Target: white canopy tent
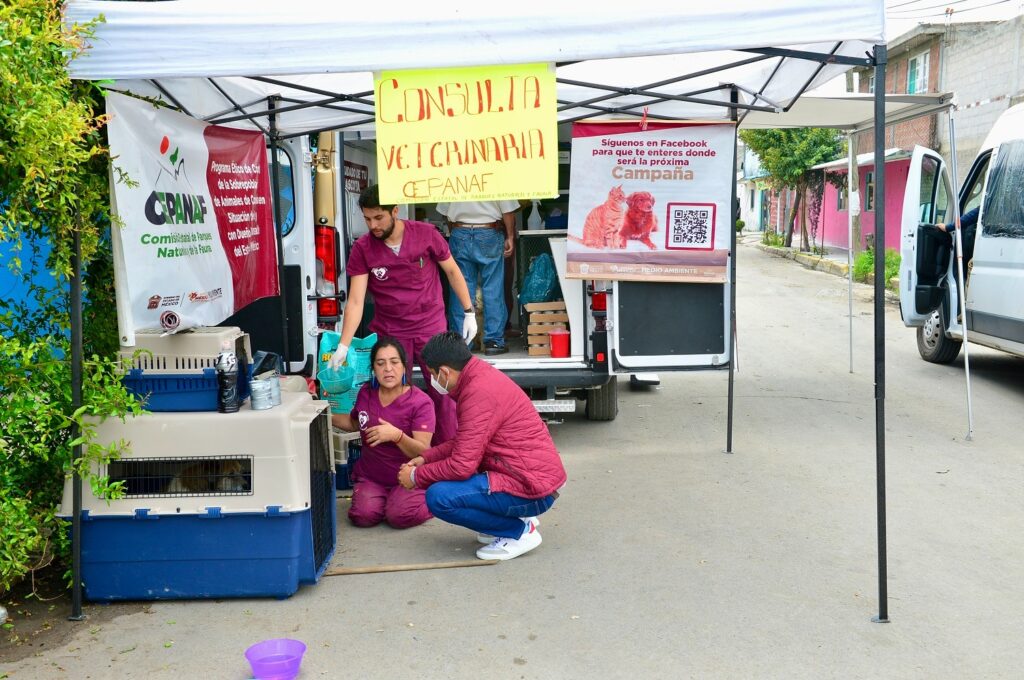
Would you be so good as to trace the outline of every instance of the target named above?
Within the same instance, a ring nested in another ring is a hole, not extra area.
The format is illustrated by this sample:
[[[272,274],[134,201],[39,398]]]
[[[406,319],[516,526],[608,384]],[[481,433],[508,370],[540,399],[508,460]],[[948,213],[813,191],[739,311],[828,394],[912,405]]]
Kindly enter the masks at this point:
[[[874,112],[875,98],[873,94],[849,94],[837,96],[805,96],[796,101],[788,110],[779,114],[752,110],[742,118],[741,127],[753,129],[810,127],[831,128],[843,131],[849,134],[871,130],[874,125]],[[884,95],[885,125],[891,125],[918,117],[931,115],[948,110],[952,103],[953,94],[948,93],[933,93],[929,94],[888,94]]]
[[[275,0],[177,0],[157,3],[72,0],[66,6],[66,20],[81,23],[102,14],[107,20],[98,27],[88,57],[76,60],[69,69],[75,79],[113,79],[352,73],[391,69],[571,61],[658,55],[675,55],[756,48],[826,42],[846,44],[839,54],[861,56],[883,40],[884,3],[870,0],[851,0],[831,8],[813,0],[725,0],[702,7],[682,6],[676,0],[655,0],[630,5],[524,0],[502,7],[460,0],[437,4],[393,2],[384,7],[368,3],[334,3],[327,0],[293,0],[284,4]]]
[[[529,1],[502,9],[462,0],[439,6],[403,2],[386,18],[375,5],[340,5],[319,0],[224,2],[193,0],[153,3],[71,0],[66,8],[67,21],[80,23],[104,16],[87,53],[70,64],[72,78],[119,81],[114,88],[162,99],[204,120],[267,129],[266,112],[250,121],[231,120],[243,109],[250,114],[267,111],[268,97],[281,97],[275,122],[280,135],[323,129],[373,129],[373,70],[541,62],[557,63],[562,120],[647,108],[650,118],[727,119],[731,86],[739,90],[739,104],[775,112],[787,108],[803,94],[849,69],[849,59],[866,66],[871,45],[882,41],[883,11],[881,2],[861,0],[830,8],[809,0],[788,0],[768,6],[755,0],[733,0],[705,8],[680,8],[678,2],[660,0],[629,7]],[[823,62],[775,56],[765,47],[784,46],[831,58]]]
[[[197,118],[216,123],[257,128],[267,134],[272,150],[283,138],[334,129],[370,132],[374,120],[372,73],[379,70],[547,62],[557,65],[560,122],[597,117],[647,116],[653,119],[733,120],[745,126],[769,126],[770,116],[796,111],[802,95],[854,66],[874,67],[877,82],[885,82],[884,7],[882,0],[851,0],[834,6],[815,0],[721,0],[700,6],[675,0],[651,0],[645,3],[554,3],[549,0],[525,0],[504,5],[456,0],[441,5],[405,2],[383,6],[312,0],[252,0],[137,2],[70,0],[65,7],[67,23],[83,23],[103,16],[84,54],[68,65],[72,78],[116,81],[111,88],[156,98]],[[879,545],[879,620],[887,620],[885,537],[883,263],[876,261],[876,444]],[[73,390],[80,405],[81,322],[73,313]],[[881,92],[871,98],[877,155],[881,157],[886,108]],[[733,360],[729,362],[728,451],[732,449]],[[76,477],[73,537],[79,537],[81,485]],[[74,578],[73,617],[81,613],[80,578]],[[72,308],[81,301],[77,266],[72,285]],[[877,200],[884,203],[884,164],[880,164]],[[885,237],[882,211],[876,213],[876,234]],[[735,244],[733,240],[730,281],[735,281]],[[80,566],[80,546],[73,546],[76,571]],[[735,316],[728,342],[734,343]]]

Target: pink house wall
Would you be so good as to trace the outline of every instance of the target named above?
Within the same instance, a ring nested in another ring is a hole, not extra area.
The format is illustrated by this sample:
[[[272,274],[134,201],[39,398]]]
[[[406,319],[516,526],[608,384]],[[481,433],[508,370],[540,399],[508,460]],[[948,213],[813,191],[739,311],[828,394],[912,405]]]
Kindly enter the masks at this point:
[[[903,198],[909,169],[909,159],[904,158],[887,162],[885,168],[885,234],[886,248],[899,250]],[[848,245],[848,209],[837,210],[837,188],[826,182],[816,242],[821,243],[823,227],[825,246],[846,249]],[[865,180],[868,172],[873,172],[874,168],[873,164],[859,166],[860,188],[859,190],[862,208],[860,219],[863,247],[874,233],[875,210],[869,211],[862,209],[866,198]],[[838,174],[847,174],[845,168]]]

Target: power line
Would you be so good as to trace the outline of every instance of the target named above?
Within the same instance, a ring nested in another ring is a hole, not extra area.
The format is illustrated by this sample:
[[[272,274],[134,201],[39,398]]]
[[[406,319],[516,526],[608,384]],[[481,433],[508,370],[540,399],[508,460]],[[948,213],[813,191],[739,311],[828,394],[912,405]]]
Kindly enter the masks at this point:
[[[894,8],[913,4],[924,1],[926,0],[911,0],[909,1],[896,4],[888,6],[887,10]]]
[[[1003,4],[1011,0],[996,0],[998,1],[982,5],[962,9],[955,12],[955,15],[959,15],[967,12]],[[895,18],[904,19],[916,19],[936,17],[942,17],[948,15],[945,12],[940,14],[936,13],[931,13],[912,16],[900,16]],[[926,8],[920,8],[923,10]]]
[[[967,0],[954,0],[951,2],[947,2],[942,4],[925,7],[919,7],[903,10],[898,10],[895,12],[886,12],[890,14],[922,11],[939,8],[945,8],[950,6],[967,2]],[[925,0],[914,0],[918,2]],[[959,11],[967,11],[967,9]]]

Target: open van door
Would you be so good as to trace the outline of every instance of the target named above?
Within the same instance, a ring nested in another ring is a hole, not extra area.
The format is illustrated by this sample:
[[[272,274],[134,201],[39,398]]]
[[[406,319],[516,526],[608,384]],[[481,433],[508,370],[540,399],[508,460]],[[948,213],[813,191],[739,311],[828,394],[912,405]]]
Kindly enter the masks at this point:
[[[900,303],[903,322],[908,326],[921,326],[942,303],[944,289],[940,286],[948,271],[952,253],[950,236],[931,225],[948,222],[951,216],[950,203],[952,192],[945,164],[941,156],[932,150],[918,146],[913,149],[905,190],[901,223]]]

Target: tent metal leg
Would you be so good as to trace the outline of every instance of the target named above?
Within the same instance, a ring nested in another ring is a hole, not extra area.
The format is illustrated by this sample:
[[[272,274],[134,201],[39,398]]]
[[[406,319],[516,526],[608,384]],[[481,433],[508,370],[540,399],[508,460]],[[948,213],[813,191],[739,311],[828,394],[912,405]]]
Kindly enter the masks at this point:
[[[71,333],[71,367],[72,411],[76,412],[82,406],[83,361],[81,242],[80,224],[73,234],[72,271],[70,295]],[[72,608],[69,620],[80,621],[85,619],[82,602],[83,597],[81,557],[82,549],[81,523],[82,505],[82,481],[80,476],[75,470],[72,481],[73,500],[72,511]],[[77,444],[72,449],[72,468],[76,470],[75,465],[82,456],[82,444]],[[71,440],[77,439],[80,434],[78,426],[72,423],[71,432]]]
[[[730,354],[728,372],[727,443],[725,453],[733,454],[734,400],[735,396],[734,383],[735,368],[738,358],[736,335],[736,275],[737,235],[735,221],[738,217],[737,210],[738,205],[736,183],[734,179],[731,183],[731,197],[729,213],[732,217],[730,221],[730,246],[729,269],[730,313],[728,336],[728,346]],[[738,147],[737,141],[738,133],[734,131],[733,167],[736,166]],[[737,88],[731,88],[731,101],[734,105],[739,101]],[[734,106],[730,111],[733,122],[737,120],[738,111]]]
[[[848,275],[848,308],[849,330],[849,373],[854,374],[853,349],[853,244],[855,211],[859,211],[859,186],[854,185],[854,178],[856,174],[857,157],[855,143],[856,137],[850,132],[847,136],[848,152],[848,165],[847,184],[848,240],[847,253]],[[858,201],[858,206],[854,205],[854,200]]]
[[[876,461],[879,613],[873,620],[877,622],[888,622],[887,590],[886,511],[885,452],[885,286],[885,210],[875,210],[874,285],[876,446]],[[874,50],[875,72],[874,123],[875,202],[879,206],[885,206],[885,93],[887,50],[886,45],[875,45]]]
[[[966,288],[965,269],[965,264],[963,260],[963,240],[959,202],[955,199],[952,204],[955,223],[956,228],[954,238],[958,278],[957,282],[958,286],[959,310],[962,328],[968,422],[968,430],[965,438],[968,442],[973,440],[973,404],[970,371],[970,352],[968,338],[968,318],[966,312],[966,301],[965,292]],[[948,114],[951,155],[951,180],[954,184],[953,196],[957,195],[955,189],[957,181],[957,154],[954,111],[951,107]]]

